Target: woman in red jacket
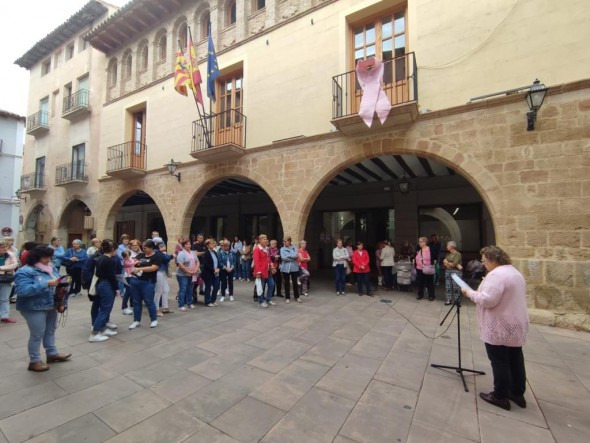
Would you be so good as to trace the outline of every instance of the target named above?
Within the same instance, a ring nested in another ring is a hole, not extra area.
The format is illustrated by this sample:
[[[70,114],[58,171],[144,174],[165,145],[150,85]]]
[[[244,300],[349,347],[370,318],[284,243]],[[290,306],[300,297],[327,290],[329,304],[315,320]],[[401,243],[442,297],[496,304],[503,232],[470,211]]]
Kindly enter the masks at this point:
[[[363,296],[363,284],[366,289],[367,295],[374,296],[370,290],[368,275],[370,271],[369,260],[369,253],[363,249],[363,243],[357,240],[356,245],[357,248],[354,252],[352,257],[353,267],[353,272],[355,276],[358,288],[358,295]]]
[[[260,307],[266,308],[270,305],[275,305],[276,303],[272,301],[272,298],[274,290],[274,280],[271,274],[271,258],[269,254],[269,250],[267,246],[268,240],[266,234],[261,234],[258,238],[258,244],[253,249],[254,267],[253,274],[256,280],[256,284],[259,284],[257,279],[260,279],[260,283],[262,287],[262,293],[258,295],[258,302]],[[265,289],[267,293],[265,302],[264,293]]]

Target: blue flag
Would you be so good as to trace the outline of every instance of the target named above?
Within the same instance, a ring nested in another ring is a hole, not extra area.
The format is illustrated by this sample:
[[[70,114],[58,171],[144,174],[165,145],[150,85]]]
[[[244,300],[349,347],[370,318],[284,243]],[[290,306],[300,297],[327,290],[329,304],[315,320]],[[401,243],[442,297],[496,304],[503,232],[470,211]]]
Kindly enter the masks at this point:
[[[208,45],[207,68],[207,97],[214,102],[216,101],[215,86],[215,81],[219,76],[219,72],[216,54],[211,34],[209,34]]]

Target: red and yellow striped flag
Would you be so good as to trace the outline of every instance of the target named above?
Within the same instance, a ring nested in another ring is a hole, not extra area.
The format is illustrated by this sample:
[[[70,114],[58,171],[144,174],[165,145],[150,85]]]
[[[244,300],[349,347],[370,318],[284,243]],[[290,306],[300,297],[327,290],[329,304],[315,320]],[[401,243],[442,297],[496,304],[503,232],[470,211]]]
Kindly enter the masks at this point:
[[[177,59],[175,71],[174,82],[174,87],[177,92],[187,97],[187,88],[192,88],[191,80],[187,68],[186,61],[181,48],[179,47],[177,54]]]
[[[196,95],[196,99],[198,103],[203,104],[203,99],[201,90],[201,86],[202,80],[200,71],[198,66],[198,62],[196,56],[192,39],[192,35],[189,39],[189,56],[188,71],[190,75],[192,89],[194,90]]]

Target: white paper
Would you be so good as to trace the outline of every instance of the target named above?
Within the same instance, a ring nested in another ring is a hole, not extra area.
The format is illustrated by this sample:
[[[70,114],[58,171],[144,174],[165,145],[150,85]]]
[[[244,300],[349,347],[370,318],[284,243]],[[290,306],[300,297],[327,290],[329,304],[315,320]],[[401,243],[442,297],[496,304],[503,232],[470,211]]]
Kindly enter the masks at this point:
[[[455,282],[461,289],[471,289],[471,287],[463,280],[456,274],[452,274],[451,277]]]

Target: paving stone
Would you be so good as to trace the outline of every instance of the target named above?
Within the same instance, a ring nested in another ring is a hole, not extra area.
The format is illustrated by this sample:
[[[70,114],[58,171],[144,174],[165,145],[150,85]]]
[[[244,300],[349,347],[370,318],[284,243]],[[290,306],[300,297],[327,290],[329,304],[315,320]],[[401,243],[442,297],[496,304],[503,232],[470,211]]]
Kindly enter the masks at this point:
[[[424,376],[424,381],[419,397],[414,418],[414,422],[438,429],[442,432],[450,433],[469,440],[479,441],[479,433],[474,385],[468,382],[470,392],[465,392],[459,377],[455,380],[451,378],[426,372]]]
[[[284,340],[284,341],[253,359],[248,364],[273,373],[277,373],[294,361],[311,348],[310,344],[300,342],[291,340]]]
[[[418,392],[420,391],[429,356],[425,354],[419,354],[393,348],[380,367],[374,377],[374,379]]]
[[[155,414],[171,405],[172,404],[148,390],[143,390],[94,411],[94,414],[114,430],[119,433]]]
[[[258,332],[246,329],[238,329],[238,330],[218,336],[210,340],[203,342],[198,345],[200,348],[216,354],[222,353],[227,347],[237,343],[243,343],[260,334]]]
[[[372,331],[372,330],[366,333],[350,351],[351,353],[380,360],[384,360],[387,355],[399,336],[379,331]]]
[[[416,353],[430,354],[432,347],[432,339],[426,337],[418,332],[409,324],[400,335],[393,346],[393,349],[404,351],[408,351]]]
[[[129,372],[152,364],[161,360],[160,358],[148,352],[139,352],[135,353],[130,353],[126,355],[120,356],[116,359],[105,361],[102,365],[102,367],[118,373],[119,374],[125,374]]]
[[[101,383],[117,376],[116,372],[106,369],[101,366],[99,366],[77,372],[54,380],[54,382],[68,393],[76,392]]]
[[[5,418],[34,407],[57,399],[66,396],[67,392],[51,381],[50,382],[40,383],[36,385],[7,394],[0,397],[0,419]]]
[[[394,441],[406,441],[412,420],[418,395],[417,393],[406,389],[377,381],[372,381],[365,391],[342,428],[340,434],[361,443],[388,443]]]
[[[302,359],[310,361],[327,366],[333,366],[338,361],[355,345],[356,341],[335,336],[328,336],[300,357]]]
[[[590,422],[588,414],[584,411],[573,409],[563,406],[541,400],[538,401],[539,405],[553,435],[556,441],[560,442],[575,443],[580,443],[588,441],[588,437],[590,434]]]
[[[284,416],[285,412],[250,397],[246,397],[239,402],[211,423],[211,425],[239,441],[243,443],[253,443],[257,442]]]
[[[269,380],[273,374],[251,366],[245,365],[227,374],[221,378],[211,383],[180,401],[177,404],[186,410],[203,421],[209,423],[218,417],[226,410],[258,388],[262,384]]]
[[[210,380],[216,380],[246,363],[250,360],[264,352],[263,348],[259,348],[243,343],[236,343],[228,348],[222,353],[208,359],[203,362],[187,369]]]
[[[170,402],[175,403],[189,395],[197,391],[211,382],[210,380],[188,371],[189,370],[182,370],[177,374],[172,376],[149,388],[151,391]]]
[[[296,329],[282,325],[260,334],[244,343],[264,349],[269,349],[279,344],[285,339],[295,336],[300,330]]]
[[[308,313],[299,315],[295,318],[281,325],[286,327],[299,330],[303,330],[307,328],[320,322],[326,315],[322,313],[317,313],[317,310],[309,314]]]
[[[442,431],[437,428],[413,421],[407,440],[407,443],[423,443],[427,442],[446,443],[472,443],[480,440],[471,440],[460,437],[451,433]]]
[[[95,416],[92,414],[87,414],[62,425],[27,441],[27,443],[100,443],[115,435],[115,432]]]
[[[347,438],[340,435],[337,435],[335,439],[334,438],[333,443],[359,443]]]
[[[43,433],[104,406],[141,390],[140,386],[122,377],[118,377],[100,384],[59,399],[46,403],[0,421],[0,428],[10,442],[20,442]]]
[[[357,401],[365,390],[381,363],[380,361],[364,357],[347,354],[327,372],[325,376],[321,378],[316,387],[338,394]]]
[[[302,360],[297,360],[262,385],[249,396],[287,412],[329,369],[329,367]]]
[[[197,433],[193,434],[190,438],[184,441],[183,443],[240,443],[239,441],[234,439],[226,434],[215,428],[207,424],[204,424]]]
[[[513,441],[516,435],[519,443],[556,443],[549,430],[508,418],[485,412],[479,412],[479,423],[481,434],[481,443],[496,443],[500,441]]]
[[[178,443],[183,442],[189,437],[203,428],[204,423],[197,419],[190,411],[186,410],[179,406],[175,405],[163,410],[112,438],[105,441],[109,443]]]
[[[312,388],[275,426],[260,442],[267,443],[299,443],[303,442],[324,443],[332,442],[344,422],[354,407],[355,402],[347,398],[318,389]]]
[[[361,319],[357,318],[356,320],[349,322],[345,324],[340,328],[333,332],[332,335],[353,340],[360,340],[370,329],[373,324],[365,319]]]

